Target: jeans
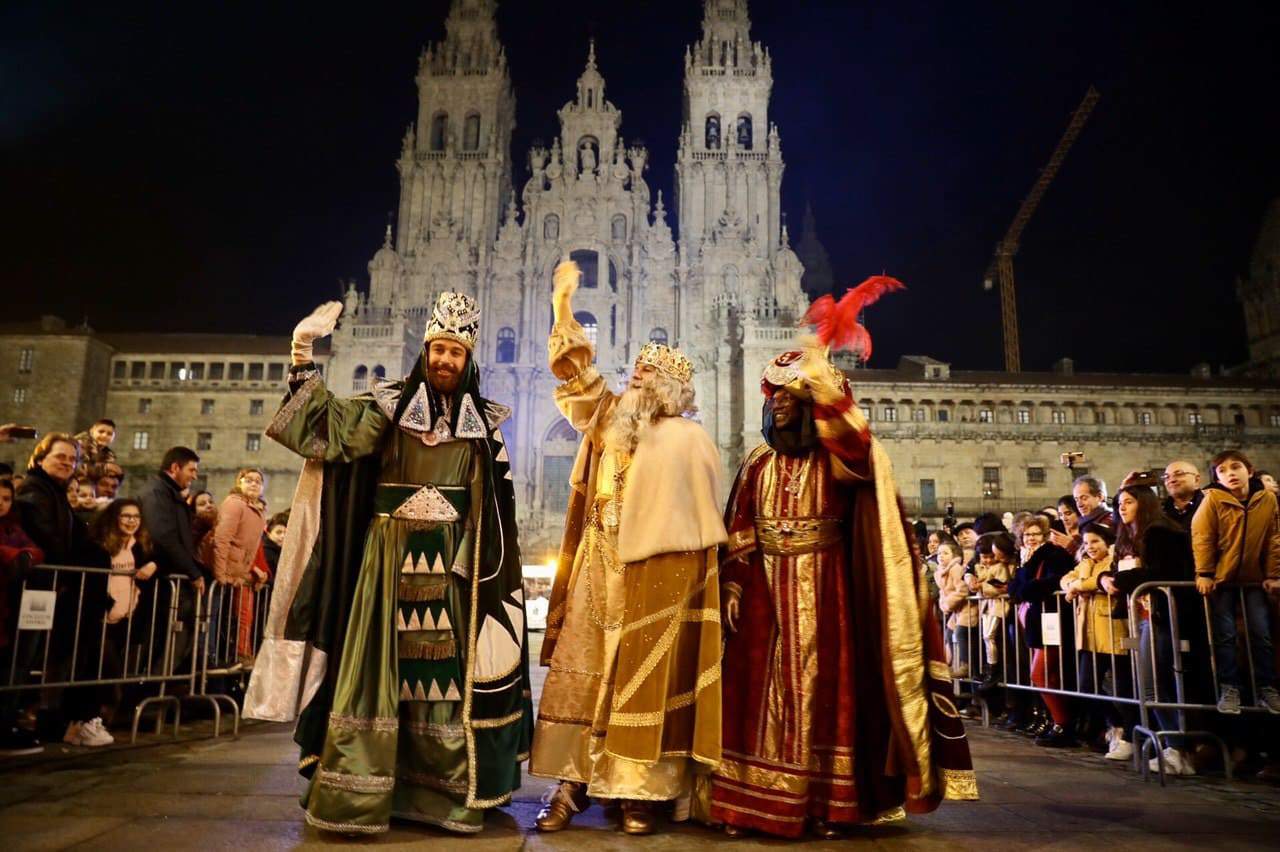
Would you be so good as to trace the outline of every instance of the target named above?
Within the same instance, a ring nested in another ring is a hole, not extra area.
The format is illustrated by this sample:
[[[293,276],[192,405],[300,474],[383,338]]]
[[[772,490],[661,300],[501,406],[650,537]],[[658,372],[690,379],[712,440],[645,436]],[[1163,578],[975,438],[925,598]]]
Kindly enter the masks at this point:
[[[1219,685],[1240,688],[1241,681],[1237,660],[1237,643],[1236,616],[1243,596],[1255,685],[1259,688],[1275,686],[1275,671],[1266,591],[1258,586],[1226,586],[1215,589],[1210,596],[1210,605],[1215,659],[1217,667],[1217,677]]]
[[[1079,691],[1101,695],[1106,694],[1122,698],[1135,698],[1132,668],[1128,653],[1114,655],[1100,652],[1079,651]],[[1104,712],[1105,718],[1109,726],[1123,728],[1123,739],[1129,742],[1137,715],[1134,705],[1117,702],[1108,706]],[[1105,678],[1109,673],[1112,679],[1109,688]]]
[[[1139,647],[1139,672],[1143,700],[1150,702],[1156,701],[1173,703],[1178,701],[1174,680],[1174,666],[1171,636],[1165,626],[1154,626],[1150,620],[1142,620],[1140,624]],[[1171,709],[1149,708],[1157,730],[1183,730],[1180,711]],[[1167,742],[1174,747],[1180,747],[1181,738],[1170,737]],[[1154,642],[1154,667],[1152,656]]]

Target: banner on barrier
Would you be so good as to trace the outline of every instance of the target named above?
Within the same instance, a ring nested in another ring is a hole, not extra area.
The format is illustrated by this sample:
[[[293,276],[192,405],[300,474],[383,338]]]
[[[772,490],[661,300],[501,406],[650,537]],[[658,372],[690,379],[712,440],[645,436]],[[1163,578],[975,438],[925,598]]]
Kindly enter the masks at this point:
[[[20,605],[18,624],[18,630],[39,631],[48,631],[52,629],[56,599],[56,592],[52,591],[26,589],[23,593]]]

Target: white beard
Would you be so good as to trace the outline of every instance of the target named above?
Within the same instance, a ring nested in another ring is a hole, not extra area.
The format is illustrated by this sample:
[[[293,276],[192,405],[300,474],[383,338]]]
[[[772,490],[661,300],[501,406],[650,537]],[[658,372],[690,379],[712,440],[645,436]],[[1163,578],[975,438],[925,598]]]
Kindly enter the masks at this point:
[[[606,446],[629,453],[634,453],[643,431],[651,425],[662,412],[662,401],[649,382],[638,388],[629,388],[623,393],[614,409],[611,422],[606,434]]]

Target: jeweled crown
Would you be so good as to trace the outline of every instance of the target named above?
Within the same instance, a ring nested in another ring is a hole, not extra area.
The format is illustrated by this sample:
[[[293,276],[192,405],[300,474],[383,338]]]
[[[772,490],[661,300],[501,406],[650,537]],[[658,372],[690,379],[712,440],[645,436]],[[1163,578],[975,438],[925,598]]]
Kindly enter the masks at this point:
[[[677,349],[651,341],[642,347],[636,358],[636,366],[643,364],[651,366],[660,372],[685,384],[691,381],[693,374],[693,364],[691,360]]]
[[[465,294],[445,291],[439,294],[430,319],[427,324],[424,339],[426,343],[439,339],[447,339],[455,341],[470,349],[474,348],[478,334],[480,311],[475,301]]]

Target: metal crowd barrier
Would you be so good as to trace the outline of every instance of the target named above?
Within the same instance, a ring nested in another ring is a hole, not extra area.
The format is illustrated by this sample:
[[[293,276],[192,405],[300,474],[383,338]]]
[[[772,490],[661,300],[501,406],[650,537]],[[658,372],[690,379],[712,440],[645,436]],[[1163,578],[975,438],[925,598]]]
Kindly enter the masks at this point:
[[[1161,750],[1172,739],[1204,739],[1216,744],[1222,755],[1227,779],[1234,777],[1229,747],[1218,733],[1204,728],[1188,729],[1188,712],[1205,719],[1217,714],[1218,674],[1209,597],[1194,593],[1202,610],[1202,636],[1184,637],[1175,589],[1196,589],[1193,581],[1144,583],[1128,597],[1106,595],[1112,613],[1122,604],[1127,610],[1126,635],[1119,641],[1123,654],[1111,655],[1097,650],[1079,651],[1080,638],[1074,635],[1074,606],[1061,591],[1041,606],[1042,621],[1056,616],[1059,630],[1045,642],[1057,673],[1056,686],[1032,684],[1029,665],[1034,650],[1026,646],[1022,621],[1017,615],[1019,604],[1007,597],[968,596],[963,606],[943,615],[944,623],[955,613],[963,621],[966,608],[972,607],[974,625],[947,630],[954,689],[959,696],[966,686],[981,708],[983,726],[990,724],[990,711],[983,693],[989,689],[1019,690],[1132,707],[1137,717],[1132,727],[1135,768],[1148,779],[1150,757],[1157,757],[1160,784],[1165,784],[1165,765]],[[1255,585],[1224,587],[1240,597],[1237,616],[1242,622],[1237,634],[1243,641],[1237,651],[1238,667],[1255,703],[1241,705],[1242,714],[1268,712],[1256,704],[1258,691],[1244,590]],[[1119,658],[1130,671],[1129,689],[1120,690],[1116,673]],[[998,662],[988,662],[986,638],[992,632],[996,638]],[[998,625],[994,631],[984,629],[984,614],[993,612]],[[1099,657],[1117,657],[1107,662],[1105,675],[1100,676]],[[1163,609],[1147,603],[1154,594],[1163,597]],[[1176,727],[1161,727],[1156,721],[1176,717]],[[1148,642],[1141,642],[1142,622],[1147,621]],[[1090,661],[1082,679],[1082,657]],[[1194,654],[1194,639],[1203,641]],[[1195,700],[1197,696],[1210,696],[1208,701]],[[986,677],[994,667],[996,677]]]
[[[157,708],[156,734],[164,729],[168,708],[173,707],[173,736],[179,736],[183,700],[207,701],[214,712],[214,736],[219,736],[223,704],[233,716],[233,735],[238,735],[240,709],[234,697],[208,688],[230,678],[246,679],[263,637],[269,602],[269,586],[256,590],[213,583],[199,596],[188,577],[156,577],[136,583],[138,598],[130,615],[113,625],[105,621],[112,604],[106,590],[108,577],[122,573],[102,568],[50,564],[34,566],[15,590],[11,646],[4,651],[8,665],[0,683],[0,700],[16,700],[19,693],[41,692],[49,699],[55,690],[153,686],[158,692],[139,699],[133,712],[130,742],[136,742],[142,716],[149,708]],[[52,606],[43,595],[34,596],[27,612],[20,609],[26,592],[53,592]],[[105,607],[101,617],[91,619],[89,613]],[[94,701],[107,703],[99,691]]]

